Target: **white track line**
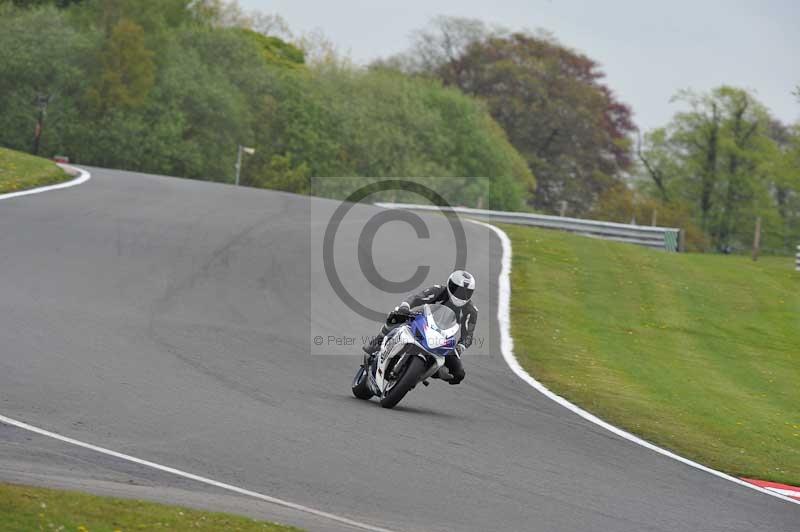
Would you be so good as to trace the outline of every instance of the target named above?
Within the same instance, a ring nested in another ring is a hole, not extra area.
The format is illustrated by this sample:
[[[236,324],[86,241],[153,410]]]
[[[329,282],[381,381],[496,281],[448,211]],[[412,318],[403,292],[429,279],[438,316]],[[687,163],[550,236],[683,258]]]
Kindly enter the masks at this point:
[[[501,272],[499,276],[498,319],[501,338],[500,347],[505,362],[516,375],[543,395],[585,419],[625,439],[663,455],[710,474],[794,504],[800,504],[800,501],[755,485],[719,471],[710,468],[655,445],[608,423],[552,392],[523,369],[514,355],[513,339],[510,330],[510,280],[512,249],[510,240],[506,233],[497,227],[490,224],[471,219],[467,221],[486,227],[493,231],[499,238],[502,244]]]
[[[359,522],[343,517],[252,491],[173,468],[77,440],[24,423],[5,416],[0,415],[0,422],[25,430],[120,459],[213,486],[232,492],[261,500],[266,502],[309,514],[336,522],[350,527],[373,532],[391,532],[386,529]]]
[[[333,514],[308,507],[235,486],[135,457],[54,433],[5,416],[0,415],[0,422],[28,431],[100,453],[199,482],[239,494],[336,522],[353,528],[375,532],[392,532],[387,529],[363,523]],[[74,168],[81,174],[75,179],[63,183],[0,195],[0,200],[76,186],[88,181],[91,177],[89,172],[79,168]]]
[[[79,185],[87,181],[91,178],[91,174],[87,171],[80,168],[59,164],[62,168],[76,171],[80,174],[76,178],[66,182],[30,189],[10,193],[0,194],[0,200],[35,194],[60,189],[67,188]]]

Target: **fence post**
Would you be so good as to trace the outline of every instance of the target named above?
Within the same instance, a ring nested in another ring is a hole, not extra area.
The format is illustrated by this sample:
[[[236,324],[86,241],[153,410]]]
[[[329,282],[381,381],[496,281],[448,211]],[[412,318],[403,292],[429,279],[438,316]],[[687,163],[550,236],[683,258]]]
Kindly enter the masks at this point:
[[[753,244],[752,257],[752,261],[757,261],[760,249],[761,225],[761,217],[759,216],[756,220],[756,225]]]
[[[797,246],[796,261],[796,271],[800,272],[800,245]]]

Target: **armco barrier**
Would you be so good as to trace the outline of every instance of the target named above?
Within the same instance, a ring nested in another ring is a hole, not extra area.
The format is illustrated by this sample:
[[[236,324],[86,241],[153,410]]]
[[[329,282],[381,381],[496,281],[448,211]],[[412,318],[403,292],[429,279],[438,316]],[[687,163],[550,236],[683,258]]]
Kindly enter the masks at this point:
[[[488,210],[463,207],[441,207],[430,205],[425,205],[390,203],[375,203],[379,207],[420,211],[437,211],[452,212],[462,215],[491,222],[533,226],[566,231],[582,235],[644,246],[673,252],[678,251],[678,246],[680,229],[674,228],[635,225],[537,214]]]

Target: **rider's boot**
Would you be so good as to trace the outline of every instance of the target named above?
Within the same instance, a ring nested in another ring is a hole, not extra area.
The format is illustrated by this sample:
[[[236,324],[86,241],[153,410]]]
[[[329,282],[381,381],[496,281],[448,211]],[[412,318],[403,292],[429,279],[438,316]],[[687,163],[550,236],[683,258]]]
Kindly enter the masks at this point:
[[[366,353],[363,355],[362,366],[366,368],[370,367],[375,358],[376,354],[368,354]]]

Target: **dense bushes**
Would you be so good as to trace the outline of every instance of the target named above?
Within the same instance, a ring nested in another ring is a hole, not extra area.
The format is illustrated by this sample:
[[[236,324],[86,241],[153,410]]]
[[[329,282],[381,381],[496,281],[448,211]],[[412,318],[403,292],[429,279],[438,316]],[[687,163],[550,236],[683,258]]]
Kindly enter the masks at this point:
[[[294,166],[305,165],[307,173],[317,176],[458,177],[475,176],[491,178],[492,190],[468,190],[455,200],[462,203],[490,205],[499,208],[519,208],[525,193],[533,186],[533,180],[522,159],[508,143],[502,131],[478,103],[454,90],[442,88],[437,82],[410,79],[395,72],[373,71],[356,71],[332,66],[283,80],[290,85],[289,94],[302,95],[300,99],[279,93],[274,95],[273,128],[260,129],[259,134],[268,136],[257,143],[267,147],[266,155],[253,163],[274,167],[274,157],[290,154]],[[270,145],[270,136],[283,144],[278,154]],[[256,171],[255,175],[269,175],[271,171]]]

